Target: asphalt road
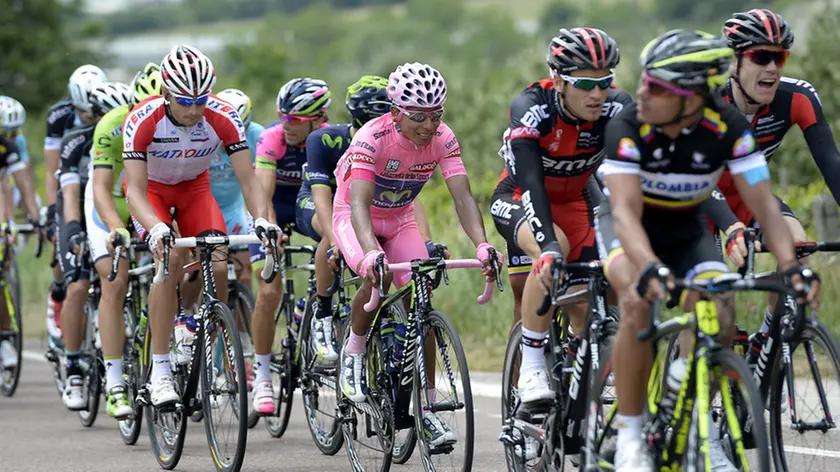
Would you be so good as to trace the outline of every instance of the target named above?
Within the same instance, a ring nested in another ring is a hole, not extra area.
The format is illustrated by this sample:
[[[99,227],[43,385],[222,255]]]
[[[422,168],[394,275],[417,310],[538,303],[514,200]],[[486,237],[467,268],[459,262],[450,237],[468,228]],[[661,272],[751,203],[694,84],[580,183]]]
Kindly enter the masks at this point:
[[[145,428],[135,446],[125,446],[120,439],[116,422],[106,415],[103,404],[100,414],[93,428],[84,428],[79,422],[76,414],[65,410],[56,392],[49,367],[36,347],[38,342],[30,343],[25,356],[21,382],[14,397],[0,399],[0,472],[83,471],[87,472],[146,471],[160,470],[153,456]],[[243,471],[334,471],[351,469],[344,450],[332,457],[322,455],[313,443],[306,425],[300,400],[296,398],[289,428],[282,439],[274,439],[269,436],[261,422],[250,431]],[[502,446],[498,441],[500,423],[499,376],[494,374],[473,374],[476,427],[475,471],[505,471]],[[840,434],[834,430],[823,436],[798,438],[791,432],[785,433],[785,442],[795,471],[840,471]],[[203,424],[190,422],[183,456],[176,470],[185,472],[213,470],[212,463],[206,441]],[[406,465],[392,465],[392,471],[422,471],[417,451]],[[828,392],[835,413],[840,411],[840,387],[835,385]],[[812,394],[805,390],[806,404],[814,405]],[[806,405],[803,412],[806,420],[810,409]]]

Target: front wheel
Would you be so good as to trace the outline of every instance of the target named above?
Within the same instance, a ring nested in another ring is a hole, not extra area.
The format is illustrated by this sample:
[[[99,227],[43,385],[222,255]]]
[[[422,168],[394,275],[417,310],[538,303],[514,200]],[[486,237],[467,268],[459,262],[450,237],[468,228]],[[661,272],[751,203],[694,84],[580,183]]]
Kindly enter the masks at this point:
[[[247,438],[248,392],[243,351],[235,321],[229,308],[221,303],[216,303],[206,313],[203,352],[203,358],[211,362],[203,364],[202,381],[204,421],[208,444],[217,470],[221,472],[240,471],[244,458]]]
[[[9,305],[15,312],[9,314],[12,322],[12,334],[6,339],[14,346],[16,353],[16,361],[14,366],[8,366],[0,364],[0,393],[4,396],[11,397],[15,392],[18,385],[22,366],[23,338],[22,319],[19,300],[19,290],[16,283],[14,288],[10,290],[7,281],[3,288],[6,297],[13,297],[13,303]],[[16,273],[17,266],[13,264],[14,273]]]

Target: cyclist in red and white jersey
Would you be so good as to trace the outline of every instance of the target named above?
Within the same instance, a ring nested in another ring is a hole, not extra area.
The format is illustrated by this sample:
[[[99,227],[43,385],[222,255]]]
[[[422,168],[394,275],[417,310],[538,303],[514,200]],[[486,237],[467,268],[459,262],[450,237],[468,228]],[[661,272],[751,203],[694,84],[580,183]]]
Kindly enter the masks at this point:
[[[280,236],[280,229],[266,220],[268,207],[260,185],[253,174],[251,154],[246,141],[243,123],[234,107],[210,94],[216,79],[212,62],[197,49],[186,45],[174,46],[161,64],[162,82],[162,96],[151,97],[137,105],[126,118],[123,129],[127,200],[139,234],[148,236],[149,245],[156,259],[162,261],[163,251],[161,237],[173,235],[173,214],[181,236],[186,237],[225,233],[226,228],[223,216],[211,192],[208,170],[219,146],[223,145],[243,190],[248,208],[256,218],[255,225],[259,235],[269,231]],[[177,402],[179,398],[171,373],[169,343],[175,313],[177,309],[176,287],[182,276],[182,265],[188,255],[180,251],[173,251],[170,258],[170,277],[162,284],[153,286],[150,293],[150,318],[153,366],[151,384],[151,401],[154,406]],[[227,254],[224,248],[214,264],[214,274],[217,288],[226,286]],[[227,301],[227,290],[219,290],[216,295],[223,303]]]

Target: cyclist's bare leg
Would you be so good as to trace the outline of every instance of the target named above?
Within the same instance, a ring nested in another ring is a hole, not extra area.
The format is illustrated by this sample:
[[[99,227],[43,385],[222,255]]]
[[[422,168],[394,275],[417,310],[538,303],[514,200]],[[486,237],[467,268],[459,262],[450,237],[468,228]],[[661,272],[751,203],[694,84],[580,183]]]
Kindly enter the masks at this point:
[[[363,281],[353,298],[351,304],[351,325],[353,333],[359,336],[365,336],[370,328],[373,320],[373,314],[376,310],[372,312],[368,312],[364,310],[364,305],[369,301],[372,287],[367,281]],[[392,281],[392,274],[387,274],[384,282],[384,286],[387,291]]]
[[[257,277],[258,283],[258,294],[252,319],[252,332],[255,351],[256,355],[270,355],[275,335],[274,317],[281,300],[283,292],[283,286],[282,277],[278,276],[269,284],[260,277]],[[253,270],[261,270],[263,266],[255,266]],[[293,316],[290,312],[286,316]]]
[[[315,257],[316,295],[323,297],[327,295],[327,292],[333,281],[334,274],[329,264],[327,253],[330,248],[323,242],[317,246]],[[312,226],[319,235],[323,236],[320,223],[317,217],[312,218]]]
[[[112,257],[103,257],[94,264],[100,278],[101,288],[101,295],[99,305],[99,326],[104,357],[115,357],[122,356],[125,339],[125,327],[123,309],[127,289],[128,277],[128,265],[127,260],[119,265],[116,278],[109,282],[107,278],[111,271]]]
[[[214,280],[216,291],[215,297],[222,303],[227,304],[229,293],[227,287],[227,273],[228,249],[225,245],[215,248],[211,257],[213,270]]]
[[[522,318],[522,302],[525,284],[527,279],[527,276],[519,276],[515,277],[510,277],[509,280],[510,286],[513,293],[514,301],[514,305],[513,312],[514,310],[513,322],[511,328]]]
[[[243,250],[238,250],[233,253],[234,264],[236,272],[237,280],[247,287],[249,289],[253,290],[252,281],[253,271],[250,260],[250,255],[247,249]]]
[[[183,309],[190,310],[195,306],[198,301],[199,296],[202,289],[202,271],[200,266],[196,264],[191,267],[191,271],[183,275],[180,287],[181,300]],[[189,251],[185,253],[188,258],[183,264],[186,265],[198,259]]]
[[[83,313],[84,305],[87,299],[90,286],[90,282],[86,280],[81,280],[69,284],[67,288],[67,295],[62,309],[61,316],[62,335],[65,345],[65,350],[69,352],[75,352],[80,350],[85,324]]]
[[[173,328],[174,318],[179,307],[176,290],[183,277],[183,262],[188,260],[188,250],[181,248],[171,250],[170,254],[169,275],[164,282],[152,285],[149,295],[150,323],[152,334],[152,353],[156,355],[170,354],[170,335]]]

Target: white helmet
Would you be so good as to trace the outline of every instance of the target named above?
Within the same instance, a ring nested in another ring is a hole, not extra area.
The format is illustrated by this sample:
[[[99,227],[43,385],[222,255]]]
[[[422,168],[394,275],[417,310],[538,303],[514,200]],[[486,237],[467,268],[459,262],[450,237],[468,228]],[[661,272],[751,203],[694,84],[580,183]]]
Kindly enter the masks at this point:
[[[107,80],[103,71],[98,66],[87,64],[76,69],[70,77],[68,86],[73,106],[84,111],[90,110],[89,95],[94,85]]]
[[[196,48],[186,45],[175,45],[164,58],[161,64],[162,81],[167,90],[176,95],[186,97],[199,97],[210,93],[216,79],[214,68],[211,60]]]
[[[398,106],[405,107],[415,107],[430,108],[443,106],[447,95],[446,83],[441,74],[430,65],[416,63],[406,63],[397,67],[395,71],[390,74],[387,90],[388,97]]]
[[[251,120],[251,114],[252,104],[250,98],[245,93],[240,90],[231,88],[219,92],[217,96],[221,99],[227,102],[236,109],[246,128]]]
[[[102,82],[94,87],[90,94],[90,100],[93,110],[97,115],[102,116],[114,109],[130,103],[134,94],[132,88],[125,84],[120,82]]]
[[[23,126],[26,118],[26,113],[22,104],[15,99],[7,96],[0,96],[0,128],[7,130],[15,130]]]

